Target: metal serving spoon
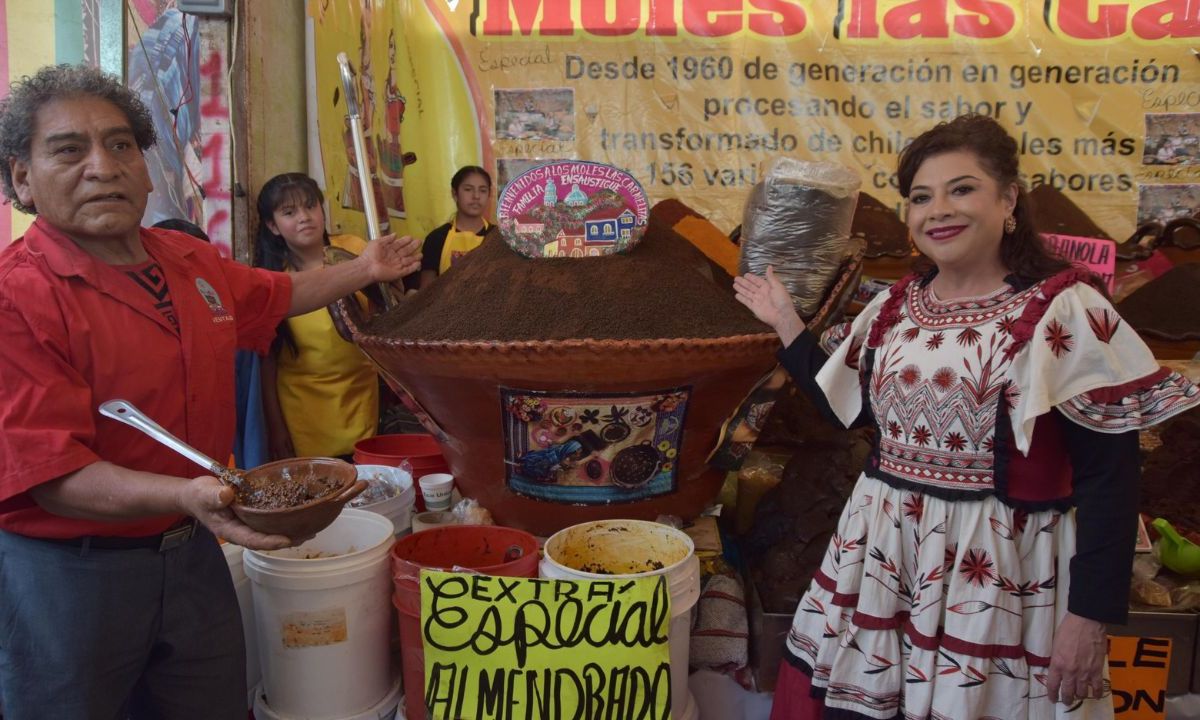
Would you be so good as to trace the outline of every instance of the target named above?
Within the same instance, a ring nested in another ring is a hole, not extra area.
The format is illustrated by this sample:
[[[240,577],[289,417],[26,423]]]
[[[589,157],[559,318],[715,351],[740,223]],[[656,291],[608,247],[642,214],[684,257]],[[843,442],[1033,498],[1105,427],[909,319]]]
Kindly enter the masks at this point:
[[[119,398],[102,403],[99,407],[99,412],[103,415],[135,428],[206,469],[223,482],[229,485],[240,488],[243,477],[236,471],[230,469],[179,439],[143,413],[130,402]]]

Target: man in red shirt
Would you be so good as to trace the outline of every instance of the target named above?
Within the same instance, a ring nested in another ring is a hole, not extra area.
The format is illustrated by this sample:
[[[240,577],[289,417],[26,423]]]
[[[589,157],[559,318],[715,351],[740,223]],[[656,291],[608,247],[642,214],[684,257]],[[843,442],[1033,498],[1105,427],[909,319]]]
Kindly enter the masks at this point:
[[[371,244],[358,260],[290,276],[253,269],[220,257],[214,248],[180,233],[139,227],[151,186],[142,152],[156,140],[148,111],[119,81],[88,67],[56,66],[16,83],[0,107],[0,188],[17,208],[38,216],[28,233],[0,252],[0,491],[0,706],[5,718],[245,718],[247,697],[239,609],[215,534],[252,549],[276,549],[292,544],[289,538],[259,534],[239,522],[228,508],[234,492],[146,436],[97,414],[97,405],[115,397],[132,401],[170,431],[214,458],[229,457],[234,431],[233,362],[235,347],[265,350],[282,318],[311,311],[371,283],[399,278],[419,267],[416,240],[389,236]]]

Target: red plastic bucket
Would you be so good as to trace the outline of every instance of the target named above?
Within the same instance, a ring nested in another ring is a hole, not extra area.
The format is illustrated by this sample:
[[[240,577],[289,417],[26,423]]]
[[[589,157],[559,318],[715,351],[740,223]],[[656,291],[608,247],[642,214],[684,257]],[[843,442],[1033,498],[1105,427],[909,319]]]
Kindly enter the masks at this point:
[[[427,530],[401,538],[391,549],[392,572],[395,588],[393,599],[399,617],[406,717],[410,720],[425,720],[424,691],[424,657],[420,625],[420,596],[419,573],[422,568],[447,569],[457,566],[496,576],[534,578],[538,576],[538,548],[536,539],[524,531],[496,526],[454,525]]]
[[[372,437],[355,443],[354,464],[399,466],[406,459],[412,467],[414,480],[424,474],[448,471],[448,465],[436,440],[430,434],[391,434]]]

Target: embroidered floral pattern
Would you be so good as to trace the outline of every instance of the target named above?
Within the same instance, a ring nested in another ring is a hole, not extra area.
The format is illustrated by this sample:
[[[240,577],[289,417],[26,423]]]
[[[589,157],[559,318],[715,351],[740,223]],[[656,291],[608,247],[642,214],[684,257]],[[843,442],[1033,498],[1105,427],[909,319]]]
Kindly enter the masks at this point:
[[[908,493],[905,498],[903,505],[903,513],[906,517],[915,522],[919,523],[924,511],[924,496],[916,493]]]
[[[1044,332],[1044,339],[1054,355],[1059,358],[1072,351],[1074,344],[1074,336],[1056,319],[1049,322]]]
[[[860,354],[863,344],[862,339],[858,336],[852,336],[849,340],[850,344],[845,357],[845,363],[850,369],[859,370]]]
[[[900,370],[899,377],[900,382],[909,387],[913,386],[921,380],[921,372],[920,368],[913,364],[908,364]]]
[[[995,324],[996,330],[1006,335],[1011,336],[1018,320],[1012,315],[1007,315],[997,320]]]
[[[1106,308],[1087,308],[1086,313],[1089,325],[1097,338],[1108,345],[1120,326],[1121,320],[1114,310]]]
[[[928,338],[925,344],[926,350],[936,350],[942,346],[944,339],[944,333],[939,331],[935,333]],[[916,330],[920,331],[918,328],[914,328]]]
[[[977,548],[970,548],[959,563],[958,570],[967,582],[980,586],[995,581],[996,577],[993,563],[987,551]]]
[[[965,347],[977,345],[981,337],[981,333],[973,327],[968,327],[960,331],[957,336],[956,340],[958,344]]]
[[[934,374],[932,379],[935,387],[943,391],[948,390],[954,386],[958,378],[957,374],[952,368],[946,367],[940,367]]]

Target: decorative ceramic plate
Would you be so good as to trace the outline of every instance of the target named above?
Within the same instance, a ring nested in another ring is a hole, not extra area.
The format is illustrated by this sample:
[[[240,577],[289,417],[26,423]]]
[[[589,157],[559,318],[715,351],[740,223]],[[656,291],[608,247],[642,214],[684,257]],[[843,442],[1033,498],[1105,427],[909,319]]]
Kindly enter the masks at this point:
[[[627,172],[610,165],[585,161],[561,161],[539,166],[523,173],[508,184],[498,200],[498,215],[500,231],[505,240],[516,252],[531,258],[584,257],[607,255],[627,251],[638,243],[646,228],[649,206],[645,191],[637,180]]]

